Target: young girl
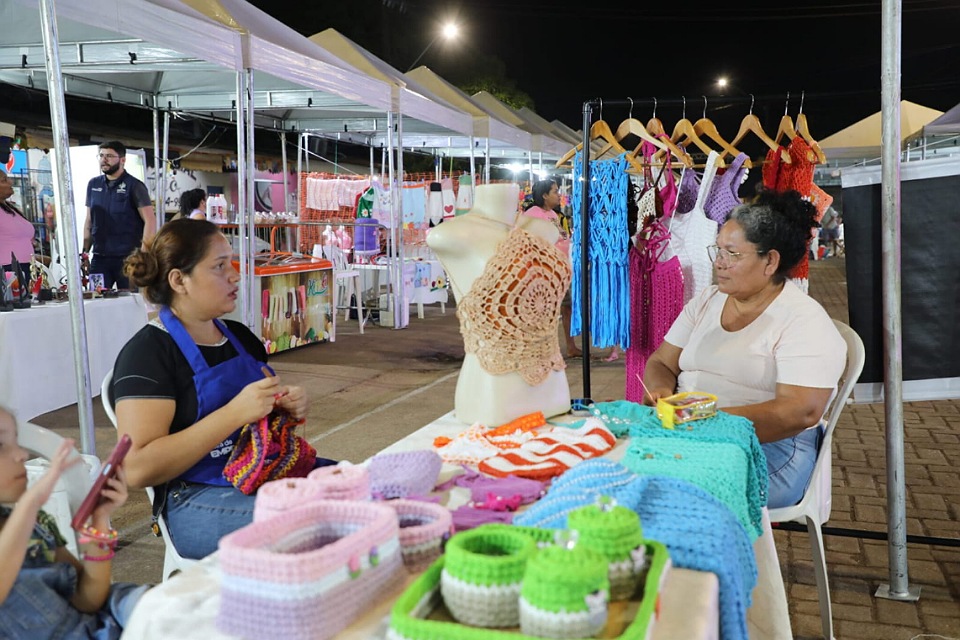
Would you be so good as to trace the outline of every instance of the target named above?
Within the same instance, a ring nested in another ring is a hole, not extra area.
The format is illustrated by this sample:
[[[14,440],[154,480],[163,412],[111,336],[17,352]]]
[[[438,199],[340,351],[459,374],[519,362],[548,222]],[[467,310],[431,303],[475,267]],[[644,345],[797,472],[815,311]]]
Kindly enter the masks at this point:
[[[81,561],[69,553],[53,519],[39,509],[49,497],[63,471],[80,460],[67,461],[73,442],[66,440],[51,461],[49,470],[31,487],[27,489],[26,451],[18,445],[16,421],[10,412],[0,407],[0,505],[16,504],[14,508],[0,506],[0,618],[0,637],[12,640],[74,639],[112,640],[120,637],[125,623],[138,599],[148,587],[129,584],[111,584],[111,562],[116,542],[116,532],[110,528],[109,515],[126,501],[127,493],[123,469],[119,468],[116,478],[108,482],[101,494],[103,500],[95,509],[88,526],[78,537]]]

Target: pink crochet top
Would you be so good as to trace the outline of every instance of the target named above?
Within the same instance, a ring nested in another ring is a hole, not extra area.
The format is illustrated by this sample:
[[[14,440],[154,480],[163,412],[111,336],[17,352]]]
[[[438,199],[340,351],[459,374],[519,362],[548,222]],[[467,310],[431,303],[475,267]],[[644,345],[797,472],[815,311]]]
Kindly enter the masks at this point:
[[[535,205],[523,212],[523,214],[535,218],[549,221],[555,225],[560,232],[560,236],[555,245],[563,254],[569,256],[570,239],[561,225],[558,214],[552,210],[547,210]]]

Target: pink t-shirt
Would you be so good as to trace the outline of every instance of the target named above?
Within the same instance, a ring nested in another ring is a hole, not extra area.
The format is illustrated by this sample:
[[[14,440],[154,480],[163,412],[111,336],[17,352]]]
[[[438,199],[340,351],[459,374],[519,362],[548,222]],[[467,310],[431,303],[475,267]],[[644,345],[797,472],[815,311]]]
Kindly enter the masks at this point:
[[[6,265],[11,264],[11,251],[20,263],[28,264],[33,254],[33,246],[34,228],[31,222],[20,215],[11,207],[0,204],[0,265]]]
[[[559,224],[559,216],[555,211],[547,210],[535,205],[523,212],[523,214],[532,217],[549,221],[555,224],[560,231],[560,236],[555,245],[563,254],[569,256],[570,240],[562,229]]]

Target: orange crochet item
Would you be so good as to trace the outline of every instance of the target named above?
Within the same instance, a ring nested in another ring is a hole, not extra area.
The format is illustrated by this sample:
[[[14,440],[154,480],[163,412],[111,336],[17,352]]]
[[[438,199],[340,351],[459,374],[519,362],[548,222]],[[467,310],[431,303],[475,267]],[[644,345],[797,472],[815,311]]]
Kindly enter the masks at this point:
[[[542,412],[539,411],[524,415],[491,430],[486,433],[487,437],[512,434],[517,431],[526,432],[542,426],[546,424],[546,419]]]
[[[439,436],[434,439],[433,444],[434,448],[439,448],[445,446],[451,442],[453,442],[451,438],[444,436]]]

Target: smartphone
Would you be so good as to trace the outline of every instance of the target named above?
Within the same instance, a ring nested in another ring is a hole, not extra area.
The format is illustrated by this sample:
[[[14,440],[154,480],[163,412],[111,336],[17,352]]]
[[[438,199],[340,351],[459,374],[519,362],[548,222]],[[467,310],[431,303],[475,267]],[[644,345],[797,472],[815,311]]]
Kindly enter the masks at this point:
[[[100,495],[107,481],[116,475],[117,468],[131,447],[132,441],[128,435],[124,434],[112,451],[103,465],[90,490],[75,513],[70,525],[76,530],[81,529],[85,524],[100,501]]]

